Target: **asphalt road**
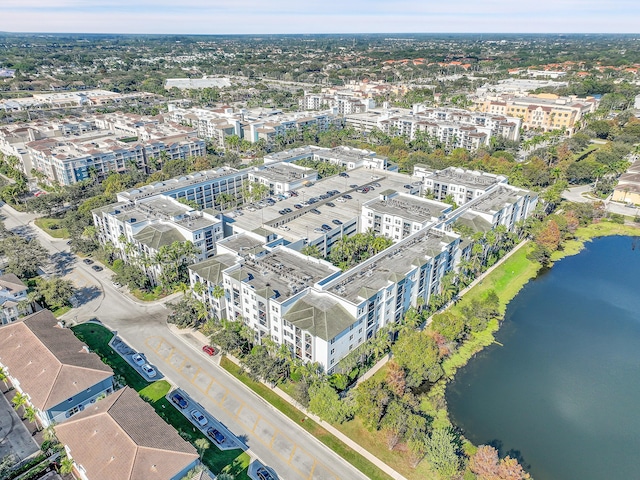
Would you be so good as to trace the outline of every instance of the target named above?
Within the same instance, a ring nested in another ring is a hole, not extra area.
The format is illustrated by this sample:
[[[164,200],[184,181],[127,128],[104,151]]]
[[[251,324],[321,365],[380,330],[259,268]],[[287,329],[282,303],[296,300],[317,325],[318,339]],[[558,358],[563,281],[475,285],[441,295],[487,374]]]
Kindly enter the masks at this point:
[[[584,203],[587,202],[593,202],[593,199],[583,196],[592,191],[592,185],[583,185],[581,186],[573,187],[566,190],[561,194],[563,198],[572,202]],[[608,199],[604,201],[607,212],[615,213],[627,216],[638,216],[640,212],[637,206],[630,207],[620,202],[615,202]]]
[[[69,323],[80,323],[96,318],[113,330],[132,347],[146,354],[149,361],[159,369],[170,382],[186,391],[247,445],[249,454],[275,470],[283,480],[318,479],[367,479],[364,475],[226,372],[200,350],[201,346],[185,335],[173,335],[166,322],[168,311],[163,302],[141,303],[123,294],[110,283],[111,272],[107,269],[97,273],[70,252],[65,240],[53,239],[31,224],[36,215],[19,213],[6,205],[1,205],[0,216],[8,229],[25,235],[36,236],[44,247],[51,252],[53,263],[52,272],[72,280],[77,287],[78,306],[62,317]]]

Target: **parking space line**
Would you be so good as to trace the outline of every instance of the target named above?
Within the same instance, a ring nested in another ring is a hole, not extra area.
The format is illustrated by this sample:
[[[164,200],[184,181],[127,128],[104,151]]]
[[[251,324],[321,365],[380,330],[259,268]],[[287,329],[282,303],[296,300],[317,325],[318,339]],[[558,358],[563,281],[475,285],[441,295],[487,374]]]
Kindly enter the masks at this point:
[[[276,455],[303,478],[312,478],[307,476],[292,463],[294,454],[298,450],[312,458],[315,461],[311,470],[311,476],[319,462],[316,458],[300,446],[292,439],[285,435],[268,420],[262,415],[252,409],[255,414],[257,419],[251,428],[239,415],[240,411],[247,406],[246,402],[231,394],[229,390],[218,382],[212,376],[210,382],[206,389],[204,389],[194,382],[196,375],[189,377],[183,370],[184,366],[190,358],[164,339],[162,337],[159,348],[164,344],[171,348],[170,353],[164,360],[172,369],[176,371],[198,390],[205,394],[207,398],[217,405],[229,415],[239,424],[249,431],[253,433],[261,420],[273,429],[274,433],[268,443],[261,438],[260,435],[256,435],[256,439],[261,443],[269,448],[272,453]],[[287,459],[278,451],[272,448],[278,434],[288,441],[294,446],[291,453]],[[218,383],[224,391],[224,395],[220,401],[215,400],[208,392],[214,383]],[[223,405],[228,396],[235,401],[241,406],[236,412],[230,410]],[[179,367],[170,362],[171,357],[177,353],[184,357],[182,362]],[[340,480],[340,477],[336,476],[332,470],[321,464],[336,480]]]
[[[314,458],[314,462],[312,467],[310,471],[309,477],[307,478],[312,479],[313,477],[313,475],[317,465],[318,464],[317,459]]]

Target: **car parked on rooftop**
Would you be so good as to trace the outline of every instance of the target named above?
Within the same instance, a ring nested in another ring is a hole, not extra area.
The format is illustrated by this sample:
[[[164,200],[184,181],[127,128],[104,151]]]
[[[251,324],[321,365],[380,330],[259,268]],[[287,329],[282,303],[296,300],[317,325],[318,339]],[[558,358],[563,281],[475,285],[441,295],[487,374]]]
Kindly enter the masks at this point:
[[[303,207],[303,205],[299,204],[294,204],[294,208],[298,209],[302,209]]]
[[[195,409],[190,412],[191,417],[201,426],[203,427],[208,424],[208,420],[199,410]]]
[[[348,186],[351,188],[358,188],[358,185],[356,184],[352,184]]]
[[[321,213],[320,211],[314,208],[315,209],[308,210],[312,213],[318,215],[322,214]]]
[[[344,194],[343,196],[342,194],[342,198],[346,199],[348,200],[353,198],[352,196],[348,194]]]
[[[333,219],[332,222],[333,223],[336,225],[341,225],[344,223],[338,219]]]
[[[324,234],[325,232],[322,228],[318,227],[319,228],[314,228],[313,232],[315,233],[319,233]]]
[[[331,228],[333,227],[328,226],[330,225],[324,224],[322,225],[321,226],[322,230],[327,231],[327,232],[333,229]]]
[[[328,202],[324,205],[331,207],[335,207],[335,204],[332,202]]]
[[[409,184],[405,184],[403,187],[407,189],[411,189],[413,187]]]

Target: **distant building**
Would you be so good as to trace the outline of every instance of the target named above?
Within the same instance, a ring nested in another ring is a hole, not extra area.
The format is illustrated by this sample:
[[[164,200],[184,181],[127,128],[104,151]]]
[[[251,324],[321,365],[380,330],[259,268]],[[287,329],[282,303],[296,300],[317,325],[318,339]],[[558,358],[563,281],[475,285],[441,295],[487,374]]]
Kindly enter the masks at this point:
[[[478,111],[490,114],[520,118],[524,129],[545,131],[558,130],[563,130],[572,135],[586,114],[594,112],[597,107],[597,101],[593,98],[563,97],[553,94],[539,94],[518,97],[508,95],[486,96],[473,100]]]
[[[443,170],[436,171],[424,177],[424,187],[427,192],[432,194],[436,200],[443,200],[450,194],[457,205],[463,205],[468,202],[483,195],[493,186],[502,183],[507,183],[507,177],[454,167],[450,167]]]
[[[165,89],[177,88],[181,90],[185,90],[209,88],[223,88],[232,86],[229,78],[225,77],[217,77],[215,78],[176,78],[166,79],[165,84]]]
[[[165,422],[156,412],[150,404],[141,399],[137,392],[129,387],[125,387],[107,398],[88,406],[85,410],[66,423],[55,426],[56,436],[64,446],[66,455],[73,461],[73,472],[75,477],[84,480],[181,480],[198,462],[199,456],[195,448],[181,437],[176,430]]]
[[[113,392],[113,371],[94,353],[90,353],[88,349],[71,331],[60,326],[57,320],[49,310],[42,310],[25,318],[0,327],[0,366],[4,367],[14,388],[28,397],[28,403],[35,408],[40,422],[43,426],[64,422],[94,403],[99,399]]]
[[[621,175],[615,188],[612,196],[612,200],[629,204],[640,205],[640,161],[636,160],[628,169],[625,173]]]

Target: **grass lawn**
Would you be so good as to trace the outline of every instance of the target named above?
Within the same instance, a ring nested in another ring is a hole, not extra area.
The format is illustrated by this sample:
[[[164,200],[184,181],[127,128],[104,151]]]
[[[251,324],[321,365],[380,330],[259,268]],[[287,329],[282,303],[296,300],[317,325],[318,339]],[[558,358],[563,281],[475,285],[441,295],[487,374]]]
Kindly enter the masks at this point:
[[[134,289],[136,290],[131,291],[131,294],[140,300],[145,301],[155,301],[163,298],[167,296],[167,293],[157,293],[153,291],[147,292],[138,289]]]
[[[166,396],[171,389],[171,385],[165,380],[159,380],[149,385],[138,392],[140,396],[152,403],[156,402]]]
[[[122,377],[127,385],[134,389],[153,406],[157,413],[192,444],[199,438],[206,438],[195,426],[164,397],[171,387],[167,380],[160,380],[150,384],[145,380],[117,353],[108,344],[114,334],[103,326],[90,323],[86,323],[72,327],[72,330],[79,339],[88,345],[90,349],[99,355],[103,361],[113,369],[115,374]],[[247,468],[250,462],[250,456],[239,449],[224,451],[219,449],[208,439],[211,445],[204,453],[203,462],[212,472],[217,473],[227,471],[234,474],[238,480],[249,480],[247,473]]]
[[[552,260],[556,261],[567,256],[575,255],[581,251],[584,247],[584,243],[598,237],[616,235],[640,236],[640,227],[616,223],[608,221],[602,221],[585,227],[579,228],[576,232],[576,239],[564,242],[562,250],[558,250],[552,254]]]
[[[60,226],[62,220],[57,218],[45,217],[40,217],[42,218],[37,218],[34,222],[39,228],[43,230],[51,236],[55,238],[69,238],[69,233],[67,229]]]
[[[61,307],[53,311],[52,312],[55,317],[58,318],[66,313],[72,309],[72,306],[68,305]]]
[[[379,479],[392,479],[387,474],[379,469],[365,458],[345,444],[321,426],[309,418],[302,412],[287,402],[262,383],[256,382],[252,380],[242,372],[238,366],[223,356],[221,362],[221,366],[288,417],[297,423],[319,440],[370,478],[374,480]]]

